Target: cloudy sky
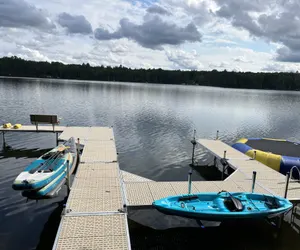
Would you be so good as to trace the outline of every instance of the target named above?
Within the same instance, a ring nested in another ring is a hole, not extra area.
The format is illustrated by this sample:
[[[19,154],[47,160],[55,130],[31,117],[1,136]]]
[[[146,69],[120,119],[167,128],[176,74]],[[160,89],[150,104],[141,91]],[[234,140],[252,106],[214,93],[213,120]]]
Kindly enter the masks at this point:
[[[93,65],[121,65],[134,68],[154,68],[196,70],[210,70],[263,71],[300,71],[300,0],[294,0],[116,0],[0,0],[0,57],[16,55],[25,59],[51,61],[60,61],[64,63],[89,63]]]

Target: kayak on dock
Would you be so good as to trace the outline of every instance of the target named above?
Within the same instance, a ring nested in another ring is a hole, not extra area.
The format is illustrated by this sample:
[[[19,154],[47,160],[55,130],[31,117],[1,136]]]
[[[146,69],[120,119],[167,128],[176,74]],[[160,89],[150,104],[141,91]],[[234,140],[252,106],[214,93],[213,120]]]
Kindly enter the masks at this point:
[[[61,178],[65,177],[66,173],[67,164],[69,163],[70,171],[74,169],[76,164],[77,156],[77,151],[75,141],[73,137],[67,141],[63,144],[59,145],[53,149],[46,153],[36,160],[29,165],[15,180],[12,186],[14,190],[38,190],[43,189],[40,192],[46,191],[43,188],[47,187],[46,193],[49,192],[49,187],[58,184],[58,180],[57,178],[61,177]]]
[[[273,218],[288,211],[292,208],[292,204],[286,199],[280,197],[255,193],[240,192],[232,193],[226,191],[222,191],[218,193],[201,193],[185,195],[173,196],[167,197],[153,202],[153,206],[160,211],[166,214],[199,219],[206,220],[221,221],[231,219],[256,219]]]

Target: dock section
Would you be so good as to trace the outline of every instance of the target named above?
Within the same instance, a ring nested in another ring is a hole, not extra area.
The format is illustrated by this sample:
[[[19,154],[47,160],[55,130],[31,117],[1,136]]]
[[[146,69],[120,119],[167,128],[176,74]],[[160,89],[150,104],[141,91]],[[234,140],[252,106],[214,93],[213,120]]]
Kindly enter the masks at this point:
[[[144,181],[146,182],[125,182],[126,189],[127,195],[127,203],[129,207],[134,207],[136,208],[144,206],[151,206],[154,201],[169,196],[187,194],[188,192],[188,181],[172,182],[156,182],[154,181],[150,182]],[[218,192],[222,190],[225,190],[229,192],[250,192],[251,190],[252,180],[236,181],[230,180],[232,181],[196,181],[192,182],[192,193],[207,192]],[[272,194],[267,190],[264,187],[257,185],[254,192],[266,194]]]
[[[78,168],[65,209],[65,214],[62,218],[53,248],[58,250],[75,249],[130,249],[129,233],[127,222],[127,214],[123,209],[125,202],[125,198],[122,187],[122,177],[117,160],[116,147],[112,128],[94,127],[71,127],[65,129],[60,136],[60,140],[65,140],[72,136],[80,139],[80,143],[84,145],[83,153]]]
[[[218,192],[221,190],[225,190],[231,192],[251,192],[252,184],[252,175],[253,171],[257,172],[255,188],[255,192],[269,195],[284,196],[286,184],[286,177],[280,173],[255,160],[251,159],[247,156],[219,140],[211,140],[201,139],[197,142],[205,147],[216,157],[220,159],[224,157],[224,151],[226,151],[226,158],[232,168],[236,171],[223,181],[193,181],[191,193],[204,192]],[[124,179],[126,190],[127,203],[129,207],[137,207],[150,206],[154,200],[160,199],[168,196],[184,194],[188,194],[188,182],[168,182],[142,181],[128,180]],[[287,196],[290,201],[300,202],[300,183],[294,181],[290,181]]]
[[[284,196],[285,189],[286,185],[286,177],[280,173],[257,161],[242,153],[221,141],[219,140],[211,140],[201,139],[196,141],[203,146],[208,150],[216,157],[220,159],[224,157],[224,151],[226,151],[226,158],[231,167],[237,171],[230,176],[229,176],[227,181],[233,180],[238,183],[245,183],[250,181],[253,171],[257,171],[257,177],[256,175],[257,182],[256,184],[272,193],[272,194],[280,196]],[[300,182],[290,181],[288,189],[287,198],[291,201],[300,201]]]

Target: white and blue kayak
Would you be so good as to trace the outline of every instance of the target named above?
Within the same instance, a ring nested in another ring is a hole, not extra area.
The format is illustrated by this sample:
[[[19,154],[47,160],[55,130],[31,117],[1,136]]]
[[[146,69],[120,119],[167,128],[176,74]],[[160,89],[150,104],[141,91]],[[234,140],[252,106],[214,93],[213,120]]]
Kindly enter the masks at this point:
[[[48,184],[42,188],[38,190],[26,190],[22,192],[22,196],[23,196],[30,199],[39,199],[52,198],[58,195],[58,193],[61,189],[64,184],[65,184],[67,176],[67,169],[66,169],[52,181]],[[75,156],[74,155],[74,160],[72,165],[70,167],[70,174],[72,174],[75,169],[77,161],[77,157]]]
[[[238,193],[230,193],[226,191],[222,191],[218,193],[201,193],[186,195],[172,196],[154,201],[153,206],[160,211],[166,214],[174,215],[191,218],[206,220],[221,221],[229,219],[254,219],[273,218],[288,211],[292,208],[292,204],[286,199],[280,197],[255,193],[240,192]]]
[[[67,166],[68,163],[71,169],[75,168],[75,165],[77,157],[77,153],[75,141],[73,137],[63,144],[59,145],[50,151],[46,153],[39,158],[33,162],[21,173],[18,176],[15,180],[12,186],[14,190],[39,190],[45,187],[49,184],[57,181],[60,177],[65,175]]]

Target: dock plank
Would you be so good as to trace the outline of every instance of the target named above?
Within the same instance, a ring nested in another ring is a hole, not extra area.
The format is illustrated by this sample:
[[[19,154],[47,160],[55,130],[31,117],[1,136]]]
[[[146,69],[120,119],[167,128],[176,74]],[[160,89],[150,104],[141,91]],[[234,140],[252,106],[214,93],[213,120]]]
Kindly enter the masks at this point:
[[[64,216],[62,219],[60,235],[56,243],[56,249],[61,250],[72,250],[89,249],[93,250],[100,249],[116,249],[125,250],[129,249],[127,230],[127,219],[125,214],[113,214],[111,215],[100,215],[78,216]]]
[[[100,144],[96,141],[91,141],[87,140],[85,144],[81,158],[81,162],[83,163],[98,162],[116,162],[117,160],[117,154],[116,147],[114,141],[111,140],[103,141]]]

